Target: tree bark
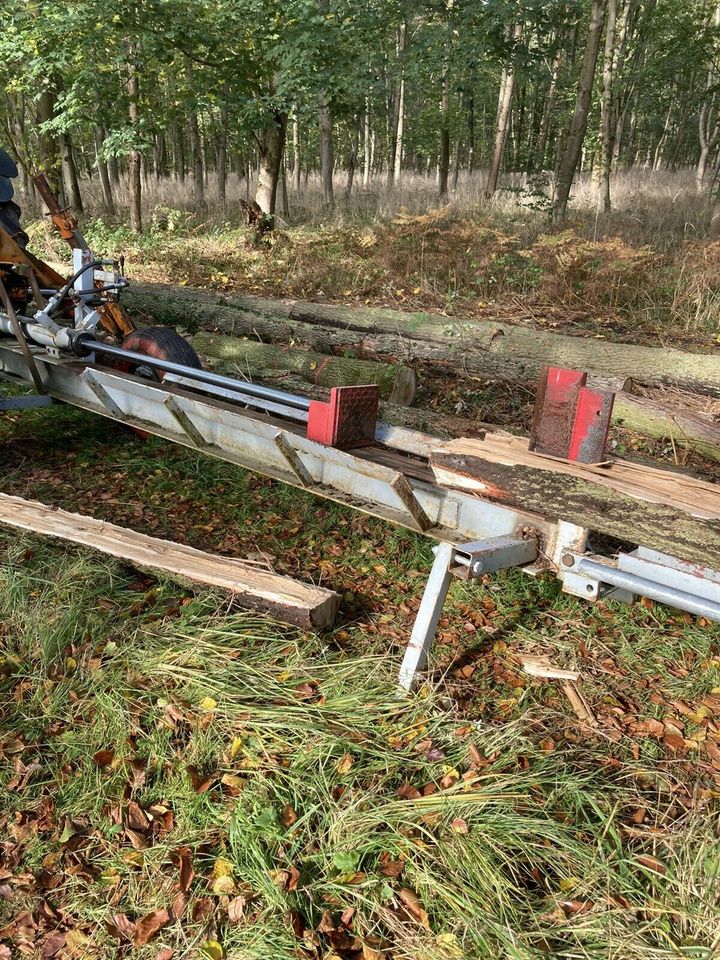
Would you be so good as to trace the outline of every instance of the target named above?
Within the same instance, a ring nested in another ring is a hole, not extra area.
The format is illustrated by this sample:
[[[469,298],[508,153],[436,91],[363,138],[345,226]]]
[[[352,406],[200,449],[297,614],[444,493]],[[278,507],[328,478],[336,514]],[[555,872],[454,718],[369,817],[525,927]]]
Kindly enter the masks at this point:
[[[226,85],[224,85],[223,94],[220,110],[220,128],[217,161],[217,183],[218,199],[221,211],[224,215],[227,205],[226,191],[227,185],[227,147],[228,141],[229,107],[228,101],[229,93]]]
[[[128,156],[128,176],[129,210],[130,227],[133,232],[139,234],[143,230],[142,214],[141,154],[138,147],[139,127],[139,90],[138,69],[135,60],[135,51],[133,45],[128,46],[128,110],[133,139],[133,144]]]
[[[605,212],[609,212],[611,208],[610,182],[612,159],[612,105],[615,50],[615,33],[617,14],[617,0],[607,0],[607,19],[603,71],[603,84],[601,110],[601,145],[600,188],[598,202],[599,209]]]
[[[583,146],[591,102],[593,85],[605,15],[606,0],[593,0],[588,31],[581,69],[573,117],[558,170],[553,207],[553,222],[557,224],[562,223],[566,216],[570,192]]]
[[[185,73],[191,100],[188,105],[188,125],[190,137],[191,157],[193,176],[193,194],[196,207],[201,216],[205,215],[207,208],[205,197],[202,143],[200,133],[196,104],[193,92],[193,75],[192,64],[189,57],[185,57]]]
[[[106,212],[113,217],[115,213],[115,207],[107,162],[101,159],[101,152],[105,136],[105,131],[102,127],[94,126],[94,139],[96,150],[96,162],[100,178],[104,205]]]
[[[60,175],[61,167],[60,152],[56,136],[42,129],[42,125],[54,119],[55,113],[55,94],[50,90],[45,90],[39,96],[37,102],[37,120],[40,127],[39,138],[39,150],[42,169],[54,193],[58,196],[61,206],[66,206]]]
[[[405,366],[324,354],[291,348],[280,344],[269,344],[227,336],[201,332],[193,336],[193,345],[200,354],[226,363],[232,362],[239,373],[253,378],[268,370],[280,370],[293,372],[309,383],[327,387],[351,385],[378,384],[381,397],[399,405],[411,405],[415,396],[417,380],[414,370]]]
[[[257,138],[259,163],[258,168],[258,178],[255,199],[265,214],[274,215],[275,211],[278,186],[284,145],[287,120],[287,115],[276,110]]]
[[[332,110],[330,100],[326,91],[321,91],[319,99],[320,159],[320,165],[323,199],[324,205],[331,210],[334,205],[333,178],[334,158],[334,151],[332,135]]]
[[[515,83],[515,53],[511,63],[503,69],[499,93],[494,144],[485,192],[486,199],[490,199],[495,193],[504,154],[507,137],[509,120]],[[522,23],[516,23],[513,29],[513,37],[515,44],[520,41],[522,30]]]
[[[65,195],[69,207],[77,214],[82,214],[84,210],[72,145],[69,135],[65,133],[60,137],[61,151],[61,164]]]
[[[215,326],[227,333],[259,337],[267,341],[296,342],[329,354],[340,348],[351,348],[365,355],[391,356],[405,362],[424,360],[452,364],[457,371],[480,375],[495,380],[535,381],[544,366],[560,366],[583,370],[594,376],[630,378],[637,384],[652,386],[671,385],[698,393],[720,396],[720,355],[692,353],[667,347],[650,347],[551,333],[544,330],[490,320],[460,319],[419,312],[409,313],[372,307],[349,307],[297,301],[289,303],[250,297],[226,296],[180,287],[134,285],[122,296],[129,309],[154,316],[159,322],[194,328]]]

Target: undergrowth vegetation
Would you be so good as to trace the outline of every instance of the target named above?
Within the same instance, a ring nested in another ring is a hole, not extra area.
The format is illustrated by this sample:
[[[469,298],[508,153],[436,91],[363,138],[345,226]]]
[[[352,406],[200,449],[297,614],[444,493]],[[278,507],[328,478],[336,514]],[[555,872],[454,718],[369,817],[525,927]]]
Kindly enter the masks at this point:
[[[720,332],[720,240],[712,239],[711,209],[682,177],[645,184],[634,173],[617,191],[617,209],[599,219],[592,206],[592,189],[580,184],[577,214],[562,232],[550,232],[546,213],[524,203],[524,186],[511,187],[491,204],[480,199],[479,180],[461,184],[451,204],[434,210],[429,183],[409,184],[387,196],[379,188],[357,192],[330,217],[319,207],[294,206],[295,215],[282,221],[268,243],[255,243],[232,200],[224,215],[218,211],[201,220],[167,184],[157,187],[150,230],[138,238],[124,226],[93,218],[82,227],[92,247],[107,254],[126,254],[130,277],[278,296],[389,304],[404,309],[430,309],[458,315],[481,315],[622,334],[625,338],[714,337]],[[34,250],[48,258],[67,259],[67,248],[38,221],[30,229]],[[313,189],[307,189],[302,203],[312,203]],[[549,321],[541,312],[548,307],[554,311]]]

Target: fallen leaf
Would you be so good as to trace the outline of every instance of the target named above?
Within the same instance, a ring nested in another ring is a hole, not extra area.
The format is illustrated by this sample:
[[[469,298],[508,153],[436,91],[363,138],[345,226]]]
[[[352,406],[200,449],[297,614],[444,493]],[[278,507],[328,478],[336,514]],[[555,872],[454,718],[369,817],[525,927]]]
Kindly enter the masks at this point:
[[[452,830],[457,833],[465,835],[469,834],[469,829],[467,823],[464,819],[458,817],[452,820],[451,826]]]
[[[383,853],[380,858],[379,872],[386,877],[394,878],[400,876],[404,869],[405,863],[403,860],[393,860],[388,853]]]
[[[237,896],[230,901],[227,910],[229,923],[238,924],[243,920],[246,904],[245,898],[241,896]]]
[[[174,950],[171,948],[164,948],[158,952],[154,960],[171,960],[174,955]]]
[[[651,856],[647,855],[641,855],[636,858],[637,863],[649,870],[660,875],[666,874],[667,868],[662,862]]]
[[[592,901],[571,900],[561,901],[559,905],[565,913],[571,915],[579,913],[586,912],[591,909],[593,905]]]
[[[104,749],[96,752],[93,756],[94,763],[99,767],[103,768],[109,766],[113,761],[115,754],[113,750],[109,749]]]
[[[118,913],[112,916],[112,925],[118,932],[121,936],[129,940],[133,939],[135,934],[136,926],[135,922],[131,921],[124,913]]]
[[[217,940],[206,940],[200,947],[200,952],[202,956],[208,958],[208,960],[223,960],[224,952],[222,945]]]
[[[133,942],[135,946],[143,946],[165,926],[170,922],[170,914],[165,908],[152,911],[136,923],[136,927]]]
[[[195,874],[192,862],[192,855],[189,847],[182,847],[175,851],[171,858],[178,867],[180,872],[179,883],[181,891],[188,892],[194,878]]]
[[[283,809],[283,823],[285,827],[291,827],[298,819],[298,815],[292,806],[288,802]]]
[[[337,771],[342,775],[347,774],[353,766],[354,759],[351,753],[345,753],[338,761],[336,765]]]
[[[398,896],[412,917],[426,929],[430,929],[428,916],[417,894],[413,891],[407,888],[403,888],[398,891]]]

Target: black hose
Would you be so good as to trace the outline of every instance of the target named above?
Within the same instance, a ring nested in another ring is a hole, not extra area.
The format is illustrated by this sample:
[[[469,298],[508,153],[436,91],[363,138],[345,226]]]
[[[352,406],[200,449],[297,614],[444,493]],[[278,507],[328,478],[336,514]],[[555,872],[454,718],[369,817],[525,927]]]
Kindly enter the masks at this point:
[[[95,260],[83,266],[70,277],[62,288],[57,294],[58,300],[56,304],[49,312],[51,316],[62,306],[62,302],[68,294],[71,288],[74,284],[83,274],[89,270],[104,266],[104,261],[100,260]]]

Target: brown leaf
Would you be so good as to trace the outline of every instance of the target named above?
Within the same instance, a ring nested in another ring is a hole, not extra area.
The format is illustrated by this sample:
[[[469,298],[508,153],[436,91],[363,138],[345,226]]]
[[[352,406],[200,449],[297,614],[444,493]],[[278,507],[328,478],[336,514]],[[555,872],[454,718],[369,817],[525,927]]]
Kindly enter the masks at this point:
[[[116,913],[112,918],[112,924],[120,938],[125,938],[129,940],[133,940],[136,929],[136,924],[132,921],[123,913]]]
[[[135,850],[141,851],[145,849],[149,846],[149,842],[143,833],[126,828],[125,833],[126,836]]]
[[[243,920],[246,904],[246,899],[242,896],[235,896],[230,902],[227,907],[229,923],[238,924]]]
[[[113,750],[109,749],[104,749],[96,752],[93,756],[93,761],[97,766],[102,768],[110,766],[114,758],[115,754]]]
[[[187,771],[194,789],[196,793],[201,794],[207,792],[210,788],[213,782],[214,778],[213,776],[203,776],[194,765],[188,765]]]
[[[666,874],[667,868],[662,862],[651,856],[647,855],[641,855],[636,858],[636,860],[639,864],[649,870],[660,875]]]
[[[655,719],[651,718],[637,724],[634,729],[634,733],[639,736],[644,736],[661,737],[664,731],[664,727],[662,723]]]
[[[464,819],[458,817],[452,820],[451,826],[452,830],[457,833],[465,835],[469,834],[469,829],[467,823]]]
[[[318,932],[329,933],[335,931],[336,927],[329,910],[324,910],[317,928]]]
[[[300,878],[300,872],[295,866],[291,865],[289,869],[289,876],[286,885],[286,889],[289,891],[296,889]]]
[[[137,803],[132,800],[128,802],[125,812],[125,826],[134,831],[144,832],[150,829],[150,821],[147,815]]]
[[[190,847],[181,847],[173,853],[171,857],[172,861],[179,869],[180,875],[179,880],[179,884],[181,891],[188,892],[193,881],[195,874],[192,862],[192,857]]]
[[[290,803],[284,805],[282,821],[285,827],[291,827],[298,819],[298,815]]]
[[[409,783],[404,783],[397,789],[397,795],[402,799],[418,799],[421,795],[420,791]]]
[[[405,863],[402,859],[398,860],[392,860],[389,853],[382,853],[380,859],[380,863],[379,870],[381,874],[387,877],[394,878],[400,876],[404,869]]]
[[[412,917],[426,929],[430,929],[428,916],[417,894],[413,891],[407,888],[403,888],[398,891],[398,896]]]
[[[66,936],[65,932],[56,932],[44,940],[41,949],[41,958],[49,958],[53,957],[65,946]]]
[[[214,904],[212,898],[206,896],[198,899],[194,904],[192,912],[192,917],[195,922],[202,922],[212,916],[214,912]]]
[[[566,914],[572,915],[589,911],[593,905],[592,901],[571,900],[568,900],[560,902],[560,906]]]
[[[163,948],[156,954],[155,960],[171,960],[174,955],[174,950],[171,948]]]
[[[151,912],[137,922],[133,942],[135,946],[144,946],[165,926],[170,922],[170,915],[167,909],[162,908]]]

